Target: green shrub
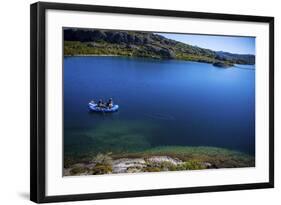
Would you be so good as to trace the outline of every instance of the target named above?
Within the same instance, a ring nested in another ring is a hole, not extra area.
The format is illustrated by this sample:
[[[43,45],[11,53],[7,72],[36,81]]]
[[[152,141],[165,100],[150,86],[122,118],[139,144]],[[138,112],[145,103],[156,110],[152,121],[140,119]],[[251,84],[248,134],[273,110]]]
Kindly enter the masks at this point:
[[[93,175],[102,174],[107,174],[112,173],[112,167],[111,165],[98,164],[92,169],[92,173]]]
[[[177,166],[176,169],[179,170],[196,170],[203,169],[205,168],[200,161],[194,160],[190,160],[186,162]]]
[[[161,169],[161,170],[168,171],[172,171],[176,170],[176,165],[173,164],[173,163],[166,161],[165,163],[165,161],[159,164],[159,165]]]

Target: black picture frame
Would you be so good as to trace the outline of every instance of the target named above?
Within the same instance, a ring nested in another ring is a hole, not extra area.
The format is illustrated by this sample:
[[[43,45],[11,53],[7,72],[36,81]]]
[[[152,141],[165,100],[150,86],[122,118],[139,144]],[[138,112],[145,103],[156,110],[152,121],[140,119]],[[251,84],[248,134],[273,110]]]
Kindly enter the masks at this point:
[[[132,197],[163,195],[221,191],[269,188],[274,188],[274,18],[272,17],[210,13],[149,9],[137,8],[117,7],[90,5],[75,4],[55,3],[39,2],[31,5],[30,10],[30,63],[31,67],[30,74],[30,129],[30,199],[35,202],[39,203],[84,200],[91,200],[115,198]],[[236,184],[213,186],[194,187],[190,188],[175,188],[152,190],[130,191],[118,192],[96,193],[68,195],[52,196],[46,196],[46,183],[45,179],[46,173],[45,157],[46,145],[46,131],[45,122],[46,106],[45,77],[46,71],[45,65],[46,61],[45,56],[45,39],[46,11],[47,9],[74,11],[113,13],[159,16],[166,17],[179,17],[184,18],[207,19],[238,21],[255,22],[261,22],[269,24],[269,97],[269,181],[261,183]]]

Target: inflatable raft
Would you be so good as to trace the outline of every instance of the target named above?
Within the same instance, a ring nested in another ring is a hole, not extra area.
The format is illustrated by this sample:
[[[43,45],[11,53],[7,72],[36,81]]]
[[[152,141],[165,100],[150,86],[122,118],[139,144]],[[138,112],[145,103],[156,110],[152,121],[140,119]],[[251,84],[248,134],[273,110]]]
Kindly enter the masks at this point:
[[[119,108],[119,106],[117,105],[113,105],[113,107],[111,108],[102,108],[97,106],[97,104],[93,103],[90,102],[88,105],[88,106],[91,111],[98,112],[116,112]]]

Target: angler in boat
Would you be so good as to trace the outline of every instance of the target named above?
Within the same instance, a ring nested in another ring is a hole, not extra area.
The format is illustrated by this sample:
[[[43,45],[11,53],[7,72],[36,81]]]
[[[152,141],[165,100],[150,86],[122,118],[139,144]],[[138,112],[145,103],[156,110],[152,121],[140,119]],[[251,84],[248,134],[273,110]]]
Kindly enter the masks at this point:
[[[114,112],[118,110],[119,108],[119,106],[118,105],[113,103],[113,100],[114,99],[110,98],[107,103],[104,103],[102,99],[99,100],[98,103],[94,103],[96,102],[93,100],[88,104],[88,106],[91,111],[98,112]]]

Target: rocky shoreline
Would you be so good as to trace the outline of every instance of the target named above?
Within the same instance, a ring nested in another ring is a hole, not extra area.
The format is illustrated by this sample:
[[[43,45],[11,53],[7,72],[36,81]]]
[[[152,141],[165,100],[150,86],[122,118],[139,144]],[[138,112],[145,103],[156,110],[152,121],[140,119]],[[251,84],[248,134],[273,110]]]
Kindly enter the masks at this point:
[[[88,163],[77,163],[68,168],[64,168],[64,176],[81,176],[86,175],[107,174],[130,173],[148,172],[171,171],[190,170],[197,169],[201,169],[218,168],[215,166],[208,162],[197,162],[194,160],[187,161],[185,162],[177,158],[173,158],[168,156],[154,156],[146,158],[123,158],[112,160],[107,156],[99,154],[97,157],[100,160],[94,160]]]
[[[203,147],[173,146],[156,147],[137,152],[125,152],[89,153],[81,156],[71,155],[65,155],[64,160],[64,176],[95,175],[127,173],[150,172],[172,171],[195,170],[206,169],[229,168],[255,167],[255,157],[238,151],[231,150],[213,147]]]

